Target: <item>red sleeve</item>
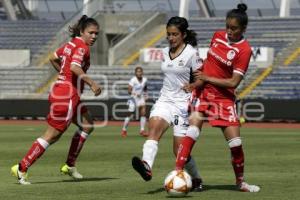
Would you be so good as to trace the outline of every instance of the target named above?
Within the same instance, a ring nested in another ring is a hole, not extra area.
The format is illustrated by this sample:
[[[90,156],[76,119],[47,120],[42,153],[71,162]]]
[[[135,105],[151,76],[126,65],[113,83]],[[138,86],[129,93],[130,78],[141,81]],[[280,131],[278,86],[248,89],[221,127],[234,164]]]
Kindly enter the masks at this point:
[[[210,43],[210,47],[211,47],[216,37],[217,33],[218,32],[215,32],[212,38]]]
[[[74,64],[81,67],[85,57],[87,57],[88,53],[89,55],[88,48],[80,46],[81,47],[79,47],[75,49],[72,57],[71,64]]]
[[[54,53],[57,58],[61,57],[63,54],[63,52],[65,45],[62,46],[55,51],[55,53]]]
[[[251,56],[252,52],[251,49],[248,49],[244,51],[242,50],[239,54],[235,61],[234,59],[233,66],[233,72],[236,73],[240,74],[240,75],[244,76],[246,72],[247,71]]]

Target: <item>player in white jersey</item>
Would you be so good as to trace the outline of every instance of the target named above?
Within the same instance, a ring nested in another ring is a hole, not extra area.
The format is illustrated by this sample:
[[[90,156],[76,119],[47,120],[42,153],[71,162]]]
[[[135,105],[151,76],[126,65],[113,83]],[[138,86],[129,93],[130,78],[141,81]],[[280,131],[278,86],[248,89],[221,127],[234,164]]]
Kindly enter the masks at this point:
[[[149,128],[148,137],[143,146],[143,154],[142,159],[136,156],[132,158],[132,163],[133,167],[142,177],[146,182],[152,179],[152,168],[158,149],[158,142],[162,136],[170,126],[173,126],[173,150],[175,157],[181,140],[184,136],[189,125],[188,120],[188,111],[189,101],[191,94],[184,91],[183,88],[186,84],[192,81],[192,73],[202,67],[202,62],[196,49],[194,48],[197,44],[196,34],[194,31],[188,30],[188,23],[186,19],[181,17],[172,17],[168,22],[166,27],[167,31],[167,39],[169,43],[169,46],[163,50],[163,60],[161,66],[162,71],[164,75],[163,86],[160,93],[160,96],[152,108],[149,120]],[[193,188],[196,190],[202,190],[202,181],[193,158],[190,157],[185,167],[188,172],[193,178]]]
[[[130,79],[128,86],[128,92],[131,97],[128,101],[128,110],[129,112],[127,116],[124,120],[123,129],[122,127],[121,136],[126,138],[127,134],[127,128],[129,124],[130,120],[133,116],[136,109],[138,109],[140,118],[140,135],[143,136],[147,136],[147,133],[145,132],[146,116],[146,109],[147,89],[147,78],[143,76],[143,68],[139,66],[135,68],[135,76]]]

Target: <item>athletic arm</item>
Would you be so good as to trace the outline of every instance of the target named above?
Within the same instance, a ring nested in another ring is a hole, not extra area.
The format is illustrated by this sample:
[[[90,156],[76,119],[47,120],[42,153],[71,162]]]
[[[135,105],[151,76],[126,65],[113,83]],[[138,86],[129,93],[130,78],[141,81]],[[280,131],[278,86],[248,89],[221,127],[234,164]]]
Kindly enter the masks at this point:
[[[60,58],[55,56],[55,54],[54,54],[50,55],[50,56],[49,60],[52,65],[57,72],[59,72],[61,68],[60,65],[61,65],[61,61]]]
[[[231,78],[224,79],[213,77],[208,76],[199,71],[198,73],[197,71],[195,76],[197,80],[201,80],[204,82],[206,82],[219,87],[228,88],[236,88],[239,84],[243,78],[242,74],[234,73],[233,74]]]
[[[135,95],[133,94],[132,93],[133,87],[130,85],[128,85],[128,94],[131,95]]]
[[[204,82],[205,81],[198,79],[196,80],[192,83],[191,83],[184,85],[182,89],[186,92],[191,92],[195,89],[203,87],[204,83]]]
[[[90,86],[91,90],[94,92],[95,96],[96,96],[100,95],[101,91],[101,87],[85,73],[79,66],[72,64],[70,70],[71,68],[72,74],[73,72],[76,76],[81,78],[86,84]]]

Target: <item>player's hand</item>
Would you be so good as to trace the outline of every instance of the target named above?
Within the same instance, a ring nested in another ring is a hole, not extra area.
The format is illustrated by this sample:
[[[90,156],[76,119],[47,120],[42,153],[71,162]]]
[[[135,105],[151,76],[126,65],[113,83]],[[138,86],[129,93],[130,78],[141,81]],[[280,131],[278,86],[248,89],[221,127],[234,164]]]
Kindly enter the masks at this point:
[[[144,93],[143,96],[146,101],[148,98],[148,94],[146,93]]]
[[[205,74],[204,75],[202,71],[197,71],[193,73],[193,76],[197,79],[205,81],[207,80],[207,76]]]
[[[99,96],[100,95],[102,90],[101,91],[101,87],[97,84],[95,83],[91,85],[91,90],[94,92],[95,96]]]
[[[191,83],[192,84],[187,84],[182,87],[183,90],[188,93],[193,91],[195,89],[195,85]]]

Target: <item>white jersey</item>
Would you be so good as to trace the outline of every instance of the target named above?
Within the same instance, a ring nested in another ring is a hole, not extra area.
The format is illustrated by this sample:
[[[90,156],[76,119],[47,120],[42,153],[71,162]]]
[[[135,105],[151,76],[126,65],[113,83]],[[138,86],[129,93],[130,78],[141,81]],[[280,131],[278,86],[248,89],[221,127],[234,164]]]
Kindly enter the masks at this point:
[[[132,88],[132,94],[143,96],[144,95],[144,91],[147,84],[147,78],[143,77],[142,76],[142,81],[140,82],[137,78],[136,76],[135,76],[130,79],[129,84]]]
[[[160,92],[161,95],[160,98],[161,101],[181,102],[185,102],[190,99],[191,93],[188,93],[183,90],[182,87],[190,82],[191,78],[191,73],[197,70],[202,67],[202,61],[199,56],[199,54],[196,49],[191,46],[192,45],[187,44],[183,51],[175,58],[171,60],[169,53],[169,47],[163,48],[163,61],[161,65],[161,69],[164,74],[163,86]]]

